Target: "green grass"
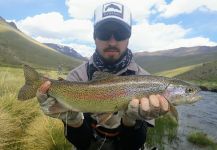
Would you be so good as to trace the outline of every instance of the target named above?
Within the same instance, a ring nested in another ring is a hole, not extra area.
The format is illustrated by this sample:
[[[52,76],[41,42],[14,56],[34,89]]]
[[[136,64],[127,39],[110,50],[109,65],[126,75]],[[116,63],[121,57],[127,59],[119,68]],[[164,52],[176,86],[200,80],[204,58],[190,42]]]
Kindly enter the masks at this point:
[[[81,61],[62,54],[34,40],[27,36],[23,33],[13,28],[5,23],[1,21],[0,22],[0,66],[20,66],[23,64],[28,64],[35,67],[57,69],[58,65],[62,64],[63,67],[68,69],[69,70],[81,64]]]
[[[62,122],[56,119],[52,119],[45,116],[41,111],[38,104],[36,98],[26,101],[17,101],[17,94],[20,88],[24,83],[23,70],[19,68],[4,67],[0,67],[0,129],[0,150],[8,150],[15,149],[19,150],[40,149],[52,149],[56,150],[65,149],[71,149],[71,144],[65,139],[63,131],[63,127]],[[55,71],[41,70],[40,72],[46,73],[52,78],[57,78],[57,72]]]
[[[203,65],[201,64],[196,64],[198,65],[194,65],[183,67],[178,68],[174,69],[161,72],[156,73],[156,75],[159,75],[167,77],[174,77],[178,75],[182,74],[191,70],[197,67]]]
[[[206,136],[208,135],[202,132],[193,132],[191,133],[187,136],[187,140],[192,143],[201,147],[210,147],[210,149],[216,150],[217,148],[217,143],[213,141],[210,137]]]
[[[156,119],[155,123],[155,127],[153,128],[148,128],[147,138],[146,145],[150,148],[155,146],[156,147],[159,149],[163,150],[165,149],[164,145],[166,144],[164,143],[171,143],[176,139],[178,126],[178,122],[176,117],[174,117],[174,114],[170,113],[169,113],[165,115],[164,116],[157,119]]]

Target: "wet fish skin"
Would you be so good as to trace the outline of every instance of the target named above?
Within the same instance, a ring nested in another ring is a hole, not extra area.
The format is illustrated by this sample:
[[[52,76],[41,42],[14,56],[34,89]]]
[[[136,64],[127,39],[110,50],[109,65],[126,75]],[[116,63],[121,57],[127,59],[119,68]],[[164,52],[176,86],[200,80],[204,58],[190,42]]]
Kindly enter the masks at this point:
[[[102,72],[95,72],[93,81],[83,82],[75,82],[63,80],[64,81],[53,80],[42,76],[32,68],[30,66],[24,65],[24,74],[26,81],[25,85],[20,89],[18,96],[18,100],[25,100],[30,99],[35,97],[37,89],[39,88],[41,84],[48,80],[51,82],[51,87],[49,88],[48,95],[56,98],[58,102],[62,104],[66,107],[74,111],[83,112],[99,113],[110,112],[114,112],[126,109],[130,100],[134,97],[139,98],[153,94],[158,94],[163,95],[172,105],[192,103],[198,101],[199,97],[196,96],[199,90],[199,88],[188,83],[177,79],[157,76],[147,75],[120,76]]]

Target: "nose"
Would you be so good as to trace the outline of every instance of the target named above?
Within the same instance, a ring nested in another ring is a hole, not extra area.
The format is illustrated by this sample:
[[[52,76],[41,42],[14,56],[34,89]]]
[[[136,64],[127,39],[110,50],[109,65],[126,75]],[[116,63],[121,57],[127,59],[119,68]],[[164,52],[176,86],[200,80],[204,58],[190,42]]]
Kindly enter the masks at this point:
[[[114,46],[118,43],[117,42],[113,35],[112,35],[108,41],[108,42],[110,46]]]

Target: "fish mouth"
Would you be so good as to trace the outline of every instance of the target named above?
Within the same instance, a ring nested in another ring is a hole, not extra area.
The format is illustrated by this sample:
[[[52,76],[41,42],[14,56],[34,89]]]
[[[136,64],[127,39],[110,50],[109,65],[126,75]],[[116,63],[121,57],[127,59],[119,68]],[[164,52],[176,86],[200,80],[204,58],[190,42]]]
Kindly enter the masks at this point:
[[[188,103],[190,104],[194,103],[202,99],[202,96],[198,94],[200,93],[197,92],[195,93],[191,96],[191,101]]]

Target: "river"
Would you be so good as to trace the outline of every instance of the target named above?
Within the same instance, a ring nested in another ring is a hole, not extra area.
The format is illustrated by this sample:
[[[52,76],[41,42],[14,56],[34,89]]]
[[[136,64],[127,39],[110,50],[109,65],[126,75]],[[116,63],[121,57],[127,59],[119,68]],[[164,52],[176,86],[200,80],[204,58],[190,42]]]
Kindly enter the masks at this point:
[[[178,106],[176,107],[179,115],[179,125],[177,134],[177,138],[174,140],[172,144],[166,145],[166,150],[168,149],[175,150],[188,150],[186,149],[193,150],[203,150],[206,148],[201,148],[188,142],[187,139],[187,135],[191,132],[196,131],[196,132],[200,131],[207,134],[208,135],[217,142],[217,93],[211,92],[201,92],[202,99],[196,103],[190,105]]]

